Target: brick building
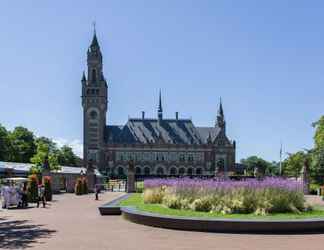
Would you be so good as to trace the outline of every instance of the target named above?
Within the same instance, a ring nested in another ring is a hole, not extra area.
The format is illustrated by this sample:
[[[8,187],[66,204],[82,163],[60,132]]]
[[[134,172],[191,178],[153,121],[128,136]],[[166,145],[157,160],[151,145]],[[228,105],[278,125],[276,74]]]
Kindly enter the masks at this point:
[[[191,119],[180,119],[177,112],[173,119],[163,117],[162,97],[160,92],[156,119],[146,119],[144,111],[141,118],[129,118],[125,125],[106,125],[107,115],[108,86],[103,74],[102,55],[98,41],[95,33],[87,53],[87,77],[85,72],[82,77],[82,97],[84,132],[83,142],[84,146],[84,162],[91,160],[101,172],[111,175],[123,175],[127,173],[128,164],[130,160],[134,161],[136,173],[140,175],[206,175],[223,174],[230,171],[234,171],[235,165],[235,141],[230,141],[226,134],[226,124],[221,100],[214,126],[208,127],[199,127],[194,125]]]

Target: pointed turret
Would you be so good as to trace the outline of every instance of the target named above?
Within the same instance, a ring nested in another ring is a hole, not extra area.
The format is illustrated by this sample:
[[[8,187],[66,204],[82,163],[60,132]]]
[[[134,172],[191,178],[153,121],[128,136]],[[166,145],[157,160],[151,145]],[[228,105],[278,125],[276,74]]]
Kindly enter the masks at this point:
[[[218,111],[218,116],[223,117],[224,120],[224,115],[222,103],[222,99],[220,98],[219,110]]]
[[[85,72],[83,70],[82,81],[81,79],[82,83],[87,81],[86,80]]]
[[[100,49],[100,47],[97,39],[96,32],[94,32],[94,35],[90,46],[91,50],[96,49]]]
[[[163,119],[163,115],[162,100],[161,95],[161,91],[160,89],[159,95],[159,99],[158,114],[158,119],[161,120]]]
[[[207,139],[207,144],[211,144],[212,143],[212,139],[210,131]]]
[[[216,122],[215,126],[220,128],[224,133],[225,135],[225,130],[226,124],[224,114],[222,103],[222,100],[220,99],[219,109],[218,110]]]

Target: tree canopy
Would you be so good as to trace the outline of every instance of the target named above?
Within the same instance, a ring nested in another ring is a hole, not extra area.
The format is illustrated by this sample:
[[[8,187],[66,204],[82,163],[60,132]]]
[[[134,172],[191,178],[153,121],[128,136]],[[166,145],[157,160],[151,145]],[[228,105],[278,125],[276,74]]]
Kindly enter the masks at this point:
[[[52,169],[56,169],[58,165],[75,166],[80,163],[80,158],[76,156],[73,152],[72,148],[67,145],[65,145],[60,148],[57,145],[52,139],[45,137],[37,137],[30,131],[26,128],[20,126],[16,127],[13,131],[8,131],[5,127],[0,124],[0,161],[5,161],[27,163],[33,163],[38,168],[42,166],[46,157],[48,157],[49,162]]]
[[[263,173],[267,175],[277,175],[279,171],[278,170],[278,164],[275,162],[271,162],[271,163],[257,156],[251,156],[245,159],[241,159],[241,163],[246,166],[246,171],[248,175],[253,175],[254,172],[257,168],[258,170],[258,171]]]

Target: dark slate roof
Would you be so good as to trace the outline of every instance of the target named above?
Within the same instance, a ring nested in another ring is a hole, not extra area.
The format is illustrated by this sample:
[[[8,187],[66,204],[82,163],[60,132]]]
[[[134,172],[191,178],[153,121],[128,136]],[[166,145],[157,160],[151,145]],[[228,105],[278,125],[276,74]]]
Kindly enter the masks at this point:
[[[212,140],[217,136],[220,130],[219,128],[211,127],[195,127],[191,120],[187,119],[164,119],[160,121],[156,119],[129,119],[125,126],[106,126],[105,139],[107,143],[124,143],[128,144],[139,143],[143,144],[154,143],[188,144],[202,144],[206,143],[210,132]]]

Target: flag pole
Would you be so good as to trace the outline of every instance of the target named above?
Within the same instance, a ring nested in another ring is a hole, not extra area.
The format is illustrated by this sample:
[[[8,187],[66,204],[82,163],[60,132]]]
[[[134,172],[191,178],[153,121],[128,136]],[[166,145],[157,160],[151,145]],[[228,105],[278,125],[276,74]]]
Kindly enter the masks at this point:
[[[281,177],[282,173],[282,141],[281,143],[280,150],[280,154],[279,169],[279,174]]]

